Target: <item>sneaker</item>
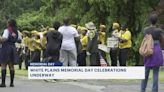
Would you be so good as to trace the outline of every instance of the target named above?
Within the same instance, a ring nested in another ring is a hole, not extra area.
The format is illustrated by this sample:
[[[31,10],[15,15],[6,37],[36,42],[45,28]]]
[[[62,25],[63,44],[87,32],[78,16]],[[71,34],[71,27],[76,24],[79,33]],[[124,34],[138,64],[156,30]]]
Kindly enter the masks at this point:
[[[14,87],[14,84],[10,84],[10,87]]]
[[[6,87],[6,85],[5,84],[1,84],[0,87]]]

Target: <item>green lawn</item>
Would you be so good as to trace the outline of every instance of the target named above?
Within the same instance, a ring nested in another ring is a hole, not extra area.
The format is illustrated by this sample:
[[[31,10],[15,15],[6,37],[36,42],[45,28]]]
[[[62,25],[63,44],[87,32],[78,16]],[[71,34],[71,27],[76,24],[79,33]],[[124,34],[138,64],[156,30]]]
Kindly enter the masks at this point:
[[[15,72],[16,76],[24,76],[24,77],[28,76],[28,72],[29,71],[25,70],[24,65],[21,70],[18,69],[18,65],[15,65]],[[7,67],[7,73],[9,76],[9,69]]]
[[[25,69],[23,65],[22,70],[20,70],[18,69],[18,65],[15,65],[15,67],[16,73],[15,71],[16,75],[16,76],[20,76],[27,77],[28,75],[28,71],[26,70]],[[162,83],[164,83],[164,70],[160,70],[159,77],[159,81]],[[121,80],[124,82],[137,82],[139,80]],[[149,76],[149,80],[152,80],[153,76],[152,75],[152,71],[151,71]],[[8,73],[9,75],[9,70]],[[120,79],[119,81],[121,81]],[[117,81],[117,80],[116,79],[116,81]]]
[[[16,65],[15,68],[16,72],[15,72],[17,76],[28,76],[28,70],[25,70],[24,66],[21,70],[18,69],[18,65]]]
[[[159,74],[159,81],[163,83],[164,83],[164,70],[161,70]],[[152,70],[149,76],[149,80],[150,78],[152,80],[153,77],[152,72]]]
[[[18,66],[15,66],[16,71],[16,75],[19,76],[26,76],[27,77],[28,75],[28,71],[24,69],[24,66],[22,70],[20,70],[19,71]],[[163,83],[164,83],[164,70],[161,70],[159,74],[159,81]],[[149,78],[151,81],[153,77],[152,72],[151,70],[149,77]],[[132,81],[134,80],[130,80],[128,81]]]

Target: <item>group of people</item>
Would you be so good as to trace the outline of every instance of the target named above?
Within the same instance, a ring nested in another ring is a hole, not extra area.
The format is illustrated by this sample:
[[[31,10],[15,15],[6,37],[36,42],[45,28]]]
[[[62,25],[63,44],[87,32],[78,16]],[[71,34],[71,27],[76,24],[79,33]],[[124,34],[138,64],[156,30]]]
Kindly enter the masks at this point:
[[[57,21],[53,23],[53,28],[44,28],[44,27],[39,31],[34,30],[30,32],[29,31],[25,31],[19,32],[21,36],[21,41],[16,43],[17,52],[19,56],[19,69],[23,68],[22,67],[22,63],[24,60],[25,64],[25,68],[28,69],[28,63],[31,62],[42,62],[47,61],[51,62],[60,61],[62,62],[64,66],[86,66],[87,64],[87,58],[89,55],[90,66],[101,66],[101,64],[100,59],[103,58],[107,65],[110,65],[109,60],[107,57],[108,53],[110,53],[111,61],[111,65],[114,66],[118,66],[117,61],[119,61],[120,66],[126,66],[126,61],[128,57],[128,53],[132,45],[131,38],[131,33],[128,29],[127,25],[126,24],[121,26],[120,25],[119,23],[114,22],[112,26],[112,31],[111,38],[115,39],[117,43],[112,46],[110,52],[102,51],[104,50],[99,49],[99,44],[106,46],[107,42],[107,29],[105,25],[100,25],[98,30],[96,27],[94,23],[92,22],[86,23],[85,26],[81,26],[70,24],[70,19],[66,17],[63,21],[63,25],[62,25]]]
[[[18,63],[21,70],[22,61],[26,61],[25,62],[26,69],[28,69],[28,62],[39,62],[43,61],[54,62],[59,61],[63,63],[63,66],[86,66],[86,62],[87,56],[89,56],[90,66],[101,66],[100,59],[104,59],[108,66],[109,64],[107,57],[107,52],[99,49],[99,45],[113,44],[111,45],[109,54],[111,59],[111,66],[117,66],[119,61],[119,66],[126,66],[126,63],[130,49],[132,46],[132,37],[131,33],[128,28],[127,24],[120,25],[119,23],[115,22],[112,24],[112,28],[111,37],[116,42],[108,43],[107,38],[107,26],[100,24],[98,30],[93,22],[86,23],[85,26],[70,25],[70,18],[65,18],[62,25],[57,21],[54,22],[52,28],[42,28],[40,32],[34,30],[30,32],[26,31],[19,32],[17,26],[16,21],[10,18],[7,23],[7,27],[4,31],[2,36],[0,38],[0,59],[1,69],[2,83],[0,87],[6,87],[5,81],[6,75],[6,67],[8,64],[10,71],[10,76],[11,78],[10,87],[14,87],[14,74],[15,76],[14,65]],[[153,73],[154,77],[153,86],[152,92],[158,92],[158,79],[159,67],[163,65],[162,53],[160,45],[159,46],[162,31],[158,28],[155,25],[157,21],[157,16],[153,14],[150,18],[151,26],[145,29],[144,35],[151,34],[154,40],[154,54],[149,57],[144,57],[145,67],[145,78],[142,82],[141,92],[145,92],[146,87],[148,79],[150,69],[153,69]]]
[[[112,60],[111,64],[112,66],[116,66],[118,65],[117,62],[118,61],[117,59],[118,57],[119,61],[120,66],[126,66],[126,60],[127,60],[130,49],[132,46],[132,37],[131,33],[128,29],[127,25],[125,24],[121,26],[121,29],[120,26],[118,23],[113,23],[112,30],[113,28],[112,36],[113,40],[114,38],[116,42],[112,45],[115,45],[111,47],[110,52],[111,62]]]
[[[63,66],[87,66],[86,61],[88,54],[89,56],[90,66],[101,66],[100,61],[103,58],[107,65],[109,65],[106,52],[98,48],[98,44],[106,45],[107,34],[106,29],[107,29],[105,25],[100,25],[98,30],[96,27],[94,23],[92,22],[86,23],[85,26],[81,26],[73,25],[70,24],[70,19],[68,18],[64,18],[62,26],[60,22],[56,21],[53,23],[53,27],[51,28],[44,28],[44,27],[39,31],[34,30],[30,32],[28,31],[19,31],[17,25],[16,20],[12,19],[8,19],[7,22],[7,27],[4,31],[2,36],[0,38],[0,63],[2,71],[1,70],[2,79],[2,83],[0,87],[6,87],[5,81],[6,77],[6,70],[7,64],[9,67],[11,80],[10,87],[14,87],[14,74],[15,76],[14,66],[15,64],[19,64],[19,69],[23,68],[22,67],[22,63],[24,60],[25,64],[25,68],[28,69],[28,66],[29,62],[45,62],[43,61],[54,62],[59,61],[63,63]],[[119,49],[119,59],[121,67],[126,65],[126,61],[129,49],[131,46],[131,34],[127,27],[127,25],[123,25],[121,28],[118,23],[113,23],[113,27],[112,36],[118,40],[118,43],[114,46],[110,52],[113,67],[117,65],[117,57],[118,47]]]
[[[109,59],[107,59],[107,56],[109,52],[110,54],[112,66],[116,66],[118,65],[122,66],[126,66],[126,61],[128,57],[128,53],[132,45],[132,40],[131,42],[132,36],[131,38],[131,33],[128,29],[128,26],[125,24],[121,26],[120,27],[119,23],[114,22],[112,26],[113,26],[112,31],[112,37],[114,40],[115,38],[117,43],[111,48],[110,52],[104,51],[104,50],[99,48],[99,45],[107,46],[107,30],[106,26],[101,24],[98,29],[96,27],[94,23],[92,22],[86,23],[85,26],[69,25],[68,19],[64,21],[64,25],[59,28],[58,31],[63,35],[63,39],[60,52],[60,61],[62,61],[64,62],[64,66],[86,66],[86,62],[87,56],[89,56],[90,66],[101,66],[101,61],[99,61],[103,58],[107,65],[111,65],[109,63]],[[119,64],[117,64],[117,61],[119,61]],[[116,58],[119,57],[119,59]]]

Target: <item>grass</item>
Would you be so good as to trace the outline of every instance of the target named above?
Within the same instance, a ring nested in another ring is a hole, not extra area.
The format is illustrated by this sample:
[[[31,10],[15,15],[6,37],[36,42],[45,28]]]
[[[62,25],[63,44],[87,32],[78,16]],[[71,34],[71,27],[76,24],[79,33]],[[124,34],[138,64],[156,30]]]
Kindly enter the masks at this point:
[[[28,77],[28,72],[29,71],[25,70],[24,64],[22,64],[22,68],[20,71],[18,65],[15,65],[15,70],[16,76],[19,76]],[[160,83],[164,83],[164,69],[162,69],[161,71],[160,69],[159,76],[159,81]],[[139,81],[140,80],[134,80],[136,79],[132,80],[119,80],[121,82],[123,82],[126,83],[124,82],[129,83],[135,83]],[[153,80],[153,76],[152,71],[150,71],[149,80],[152,81]],[[9,75],[9,70],[7,70],[7,74]],[[117,81],[118,82],[118,80],[111,80],[114,82]]]
[[[159,75],[159,81],[163,83],[164,83],[164,70],[160,70]],[[153,77],[152,70],[149,76],[149,80],[150,78],[152,81]]]
[[[24,66],[22,70],[20,70],[18,69],[18,65],[15,66],[16,74],[17,76],[24,76],[24,77],[27,77],[28,76],[28,71],[24,69]],[[160,70],[160,72],[159,72],[159,80],[161,82],[164,83],[164,70]],[[149,80],[152,80],[153,79],[153,74],[152,74],[152,71],[150,71]],[[136,81],[136,80],[127,80],[129,83],[130,81],[134,82],[134,81]],[[137,80],[138,81],[138,80]]]
[[[28,75],[28,70],[25,70],[24,65],[20,71],[18,65],[15,65],[15,75],[18,76],[22,76],[27,77]],[[9,75],[9,69],[7,67],[7,75]]]
[[[16,73],[15,71],[16,75],[21,76],[26,76],[24,77],[28,76],[28,70],[25,70],[24,66],[21,70],[18,69],[18,65],[15,66]]]

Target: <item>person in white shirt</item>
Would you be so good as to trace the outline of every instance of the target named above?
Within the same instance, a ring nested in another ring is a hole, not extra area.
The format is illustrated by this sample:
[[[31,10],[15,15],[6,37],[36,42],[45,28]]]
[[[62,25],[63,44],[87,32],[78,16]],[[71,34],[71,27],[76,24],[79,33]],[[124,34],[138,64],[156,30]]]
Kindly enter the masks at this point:
[[[118,50],[119,42],[119,38],[118,40],[119,35],[120,27],[119,23],[114,22],[112,26],[113,31],[112,32],[112,38],[116,41],[114,45],[113,43],[113,48],[112,46],[110,52],[111,62],[111,66],[117,66],[117,62],[118,58],[117,60],[118,56],[118,54],[119,48]]]
[[[62,44],[60,54],[60,61],[63,62],[64,67],[65,66],[77,66],[77,53],[76,42],[75,42],[78,38],[79,40],[79,35],[77,30],[74,28],[70,26],[69,25],[70,20],[69,18],[65,18],[63,21],[64,25],[59,28],[58,30],[63,36]]]

